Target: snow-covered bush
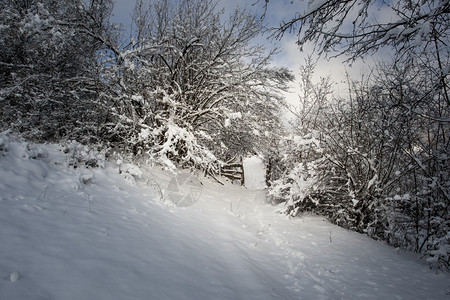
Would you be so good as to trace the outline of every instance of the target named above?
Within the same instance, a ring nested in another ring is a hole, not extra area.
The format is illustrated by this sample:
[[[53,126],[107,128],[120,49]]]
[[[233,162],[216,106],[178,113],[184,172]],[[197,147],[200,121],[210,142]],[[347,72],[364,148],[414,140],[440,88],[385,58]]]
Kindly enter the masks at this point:
[[[119,166],[119,173],[126,173],[138,178],[141,178],[142,176],[142,172],[139,167],[133,164],[129,163],[120,163]]]
[[[318,155],[322,151],[318,141],[310,134],[304,137],[296,136],[286,137],[282,142],[282,147],[285,152],[282,163],[287,166],[286,173],[280,178],[272,182],[268,190],[268,194],[272,203],[285,202],[285,206],[282,212],[295,217],[298,211],[316,210],[318,204],[320,199],[319,194],[320,180],[318,172],[318,168],[322,160]]]
[[[47,158],[49,154],[48,153],[47,149],[39,145],[27,143],[28,142],[24,143],[25,149],[23,156],[24,158],[39,159]]]
[[[98,147],[86,145],[80,143],[75,141],[70,141],[62,145],[62,150],[66,155],[66,164],[75,168],[80,166],[93,167],[105,167],[105,150],[99,150]]]
[[[445,235],[445,232],[437,238],[436,237],[432,237],[430,242],[428,243],[429,245],[427,261],[432,267],[447,269],[449,269],[450,265],[450,231],[447,231]],[[442,227],[446,228],[450,228],[449,221],[440,220],[440,224],[445,223]]]
[[[8,130],[0,133],[0,152],[10,152],[11,143],[14,143],[14,147],[15,155],[19,155],[23,159],[44,159],[48,157],[48,152],[46,148],[40,145],[29,142],[10,134],[10,130]]]
[[[449,268],[448,238],[450,213],[450,166],[449,129],[447,125],[450,114],[445,91],[436,89],[432,83],[440,80],[429,66],[414,62],[398,63],[381,67],[373,81],[353,82],[350,98],[330,101],[325,105],[311,106],[311,101],[305,101],[306,108],[300,111],[295,129],[304,141],[308,132],[312,133],[320,143],[320,151],[308,151],[302,143],[291,143],[293,147],[281,147],[280,156],[286,170],[281,178],[274,182],[270,195],[285,200],[287,213],[294,213],[298,210],[312,209],[304,203],[310,194],[316,195],[316,202],[310,201],[315,211],[325,215],[336,224],[368,235],[375,239],[383,240],[395,246],[412,250],[424,254],[430,263],[440,267]]]
[[[286,88],[286,83],[294,78],[287,69],[273,68],[269,63],[273,52],[252,43],[262,28],[262,24],[258,18],[245,11],[235,10],[228,19],[216,7],[216,0],[175,1],[169,5],[165,2],[156,2],[146,7],[142,1],[138,1],[133,18],[136,26],[136,32],[126,49],[121,49],[108,59],[109,65],[104,71],[104,80],[112,86],[107,92],[102,94],[105,103],[110,103],[111,110],[105,127],[108,145],[129,150],[136,156],[144,156],[152,162],[161,163],[170,169],[177,167],[195,167],[216,173],[220,160],[228,160],[235,156],[259,151],[262,145],[271,141],[273,129],[280,128],[280,103],[284,102],[280,92]]]
[[[123,178],[128,182],[134,185],[136,183],[136,179],[141,178],[142,176],[142,172],[140,168],[136,165],[131,163],[126,163],[120,160],[117,162],[119,166],[119,173],[122,174]]]
[[[155,160],[173,170],[177,167],[174,163],[181,167],[197,167],[205,170],[218,162],[217,158],[206,148],[200,144],[194,134],[185,128],[181,128],[169,120],[166,125],[154,131],[155,136],[160,139],[160,141],[150,154],[155,158]]]
[[[54,1],[42,0],[40,1],[4,1],[0,2],[0,74],[0,130],[9,129],[30,141],[49,142],[57,142],[64,138],[68,138],[87,141],[98,140],[99,130],[107,110],[99,101],[98,93],[104,89],[103,83],[100,79],[98,54],[104,49],[107,32],[113,32],[106,29],[111,3],[103,0],[101,5],[89,5],[83,0],[68,0]]]

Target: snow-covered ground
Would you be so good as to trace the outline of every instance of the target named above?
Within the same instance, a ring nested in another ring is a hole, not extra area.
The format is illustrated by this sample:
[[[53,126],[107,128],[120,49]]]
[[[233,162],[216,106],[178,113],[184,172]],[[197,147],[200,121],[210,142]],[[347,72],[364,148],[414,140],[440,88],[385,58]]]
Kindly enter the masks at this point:
[[[186,207],[176,207],[168,200],[162,200],[159,187],[165,190],[173,176],[156,168],[148,169],[141,168],[142,176],[135,181],[130,174],[139,175],[138,169],[128,167],[121,175],[116,165],[108,164],[103,168],[67,167],[67,156],[54,145],[39,146],[11,141],[4,134],[0,140],[0,299],[257,299],[450,299],[450,277],[448,273],[435,273],[416,254],[400,251],[362,235],[332,225],[320,217],[308,215],[291,219],[274,212],[274,207],[265,203],[263,190],[254,191],[230,184],[223,186],[207,178],[199,178],[203,185],[199,200],[193,205]]]

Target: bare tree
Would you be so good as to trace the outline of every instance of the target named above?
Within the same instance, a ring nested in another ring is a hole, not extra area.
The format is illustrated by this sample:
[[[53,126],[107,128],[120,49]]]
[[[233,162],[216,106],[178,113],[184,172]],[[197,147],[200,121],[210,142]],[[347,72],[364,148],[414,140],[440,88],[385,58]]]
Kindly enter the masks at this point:
[[[282,21],[279,27],[274,29],[275,37],[280,38],[287,32],[298,32],[298,44],[302,46],[310,42],[316,45],[320,52],[336,51],[337,53],[349,55],[351,59],[375,52],[381,47],[388,46],[394,47],[396,51],[404,53],[413,49],[434,47],[435,41],[443,46],[448,38],[450,5],[447,1],[427,0],[429,1],[398,0],[390,2],[382,1],[372,1],[348,0],[330,1],[314,0],[309,2],[307,7],[302,11],[297,12],[291,19]],[[265,8],[270,9],[271,1],[265,1]]]

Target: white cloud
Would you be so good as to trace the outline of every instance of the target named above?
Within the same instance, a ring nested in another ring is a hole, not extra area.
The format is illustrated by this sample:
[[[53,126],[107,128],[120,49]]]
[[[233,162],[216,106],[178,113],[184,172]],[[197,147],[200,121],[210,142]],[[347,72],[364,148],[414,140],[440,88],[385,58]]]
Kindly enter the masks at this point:
[[[334,84],[335,94],[339,96],[346,96],[348,88],[346,74],[347,72],[354,79],[360,78],[362,73],[368,71],[370,65],[374,65],[374,60],[370,58],[365,62],[361,60],[354,62],[351,67],[344,63],[344,57],[327,60],[321,57],[317,65],[315,75],[317,81],[321,77],[330,76]],[[257,39],[256,43],[262,43],[266,45],[268,49],[275,47],[279,47],[282,51],[274,57],[273,64],[279,67],[285,67],[289,69],[298,77],[300,66],[304,64],[304,60],[308,55],[313,54],[313,47],[310,45],[306,45],[301,53],[296,43],[297,39],[295,32],[286,34],[281,40],[268,40],[266,37]],[[284,20],[288,20],[296,14],[294,13],[303,11],[309,1],[273,0],[269,2],[264,21],[267,27],[273,27],[277,26]],[[225,9],[225,15],[231,14],[236,7],[244,8],[253,13],[262,16],[265,0],[220,0],[217,7]],[[132,12],[136,1],[124,0],[116,0],[113,21],[126,25],[130,23]],[[299,85],[299,77],[291,85],[291,89],[290,93],[286,93],[286,98],[289,103],[294,104],[298,103]]]

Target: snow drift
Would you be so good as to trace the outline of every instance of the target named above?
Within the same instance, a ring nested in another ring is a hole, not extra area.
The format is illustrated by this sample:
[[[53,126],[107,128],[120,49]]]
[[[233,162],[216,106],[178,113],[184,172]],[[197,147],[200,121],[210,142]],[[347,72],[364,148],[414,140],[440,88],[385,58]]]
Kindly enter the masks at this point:
[[[0,138],[0,262],[0,299],[297,299],[444,299],[450,290],[448,273],[435,274],[414,254],[396,250],[382,243],[374,241],[367,237],[332,225],[320,217],[306,216],[291,219],[273,212],[274,208],[265,203],[263,191],[251,191],[229,184],[222,186],[206,178],[199,178],[204,188],[198,203],[185,208],[176,207],[164,199],[164,194],[172,175],[156,168],[150,169],[141,167],[142,175],[132,184],[125,178],[131,174],[120,171],[118,166],[105,162],[104,168],[92,168],[81,163],[75,168],[69,164],[66,148],[56,145],[35,145],[15,139],[3,133]]]

